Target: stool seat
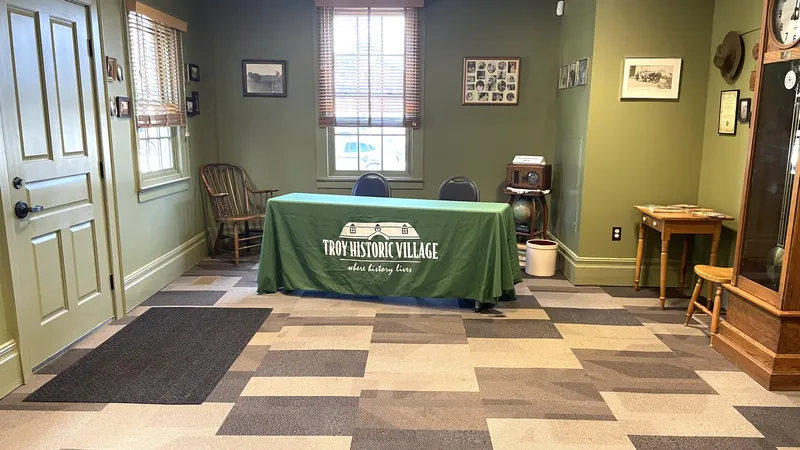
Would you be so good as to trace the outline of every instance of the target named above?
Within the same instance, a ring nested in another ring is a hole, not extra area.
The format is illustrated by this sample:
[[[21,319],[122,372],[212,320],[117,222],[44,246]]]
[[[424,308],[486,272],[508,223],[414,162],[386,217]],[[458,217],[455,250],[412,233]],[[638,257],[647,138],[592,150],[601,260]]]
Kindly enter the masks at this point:
[[[702,278],[713,283],[723,284],[727,284],[731,282],[733,273],[733,268],[718,267],[706,265],[698,265],[693,269],[697,275]]]

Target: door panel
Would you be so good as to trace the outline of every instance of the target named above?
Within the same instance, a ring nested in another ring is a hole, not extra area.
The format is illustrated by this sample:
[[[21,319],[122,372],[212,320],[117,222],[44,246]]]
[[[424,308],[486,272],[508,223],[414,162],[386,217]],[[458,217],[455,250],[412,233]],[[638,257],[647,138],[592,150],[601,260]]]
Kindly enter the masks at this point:
[[[42,206],[42,210],[22,219],[13,218],[13,244],[10,248],[14,288],[17,298],[19,323],[28,338],[21,343],[22,356],[34,367],[111,317],[113,312],[101,182],[98,172],[98,157],[95,85],[88,48],[89,24],[86,7],[60,0],[25,0],[25,10],[0,0],[8,14],[9,22],[0,21],[0,29],[10,43],[0,48],[0,61],[12,70],[0,70],[0,111],[4,120],[3,138],[6,142],[8,178],[21,177],[25,182],[21,189],[11,189],[12,206],[19,201]]]

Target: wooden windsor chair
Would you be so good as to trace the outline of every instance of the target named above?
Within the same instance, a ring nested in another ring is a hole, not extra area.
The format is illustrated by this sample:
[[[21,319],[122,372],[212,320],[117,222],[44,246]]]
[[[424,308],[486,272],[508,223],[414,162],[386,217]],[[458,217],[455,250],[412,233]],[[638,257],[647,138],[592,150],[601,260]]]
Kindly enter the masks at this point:
[[[263,221],[267,202],[278,189],[255,190],[251,188],[241,167],[231,164],[210,164],[202,167],[201,172],[202,180],[211,198],[216,219],[219,224],[219,229],[211,255],[215,258],[218,251],[234,252],[235,264],[239,265],[240,251],[261,246],[263,235]],[[221,249],[220,245],[223,238],[233,238],[233,250]],[[227,236],[224,234],[226,225],[232,226],[232,234]],[[255,226],[251,227],[252,222]]]

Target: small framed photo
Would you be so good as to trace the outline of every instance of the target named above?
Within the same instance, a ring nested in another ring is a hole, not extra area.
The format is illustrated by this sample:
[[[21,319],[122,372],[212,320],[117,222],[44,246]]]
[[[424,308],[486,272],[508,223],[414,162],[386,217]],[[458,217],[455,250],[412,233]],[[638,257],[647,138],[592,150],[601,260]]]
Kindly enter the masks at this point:
[[[464,57],[462,88],[462,105],[477,105],[515,106],[519,104],[520,67],[521,59],[517,57]]]
[[[574,88],[577,84],[577,79],[578,63],[574,62],[568,65],[568,88]]]
[[[200,82],[200,69],[198,65],[190,63],[187,64],[186,72],[187,80],[190,82]]]
[[[130,118],[130,99],[127,97],[116,97],[117,116],[123,118]]]
[[[727,90],[721,92],[720,99],[720,104],[718,128],[718,134],[723,135],[735,136],[737,131],[738,117],[740,113],[739,97],[740,91],[738,90]]]
[[[568,88],[569,67],[568,65],[564,65],[560,67],[559,82],[559,90],[563,90]]]
[[[124,81],[123,68],[121,64],[117,63],[116,72],[116,80],[121,82]]]
[[[105,70],[107,81],[111,82],[117,79],[117,70],[118,64],[116,58],[106,56],[105,61]]]
[[[196,115],[195,110],[194,101],[192,97],[186,97],[185,102],[186,100],[186,109],[187,115],[188,117],[192,117]]]
[[[117,117],[118,113],[116,98],[110,98],[108,102],[109,112],[110,116],[113,117]]]
[[[193,103],[193,107],[194,113],[195,116],[200,114],[200,110],[199,93],[198,91],[193,91],[192,94],[191,98]]]
[[[287,97],[287,62],[284,60],[242,60],[242,71],[243,93],[244,97]]]
[[[752,99],[750,98],[739,99],[738,118],[739,123],[750,123],[751,119],[751,113]]]
[[[576,86],[583,86],[587,85],[588,81],[588,68],[589,62],[588,58],[578,61]]]
[[[677,100],[679,96],[682,64],[682,58],[631,58],[625,57],[623,63],[623,70],[621,94],[621,99],[643,99],[666,100]]]

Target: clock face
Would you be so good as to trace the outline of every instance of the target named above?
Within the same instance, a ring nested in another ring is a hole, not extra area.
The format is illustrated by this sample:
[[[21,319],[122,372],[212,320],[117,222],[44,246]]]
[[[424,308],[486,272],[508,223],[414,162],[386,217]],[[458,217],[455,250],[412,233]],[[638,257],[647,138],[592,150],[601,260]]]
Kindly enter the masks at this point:
[[[536,172],[531,172],[527,174],[528,184],[532,185],[533,186],[538,186],[540,178],[538,173]]]
[[[771,22],[774,38],[782,45],[794,45],[800,38],[800,0],[775,0],[773,4],[773,8],[771,16]]]

